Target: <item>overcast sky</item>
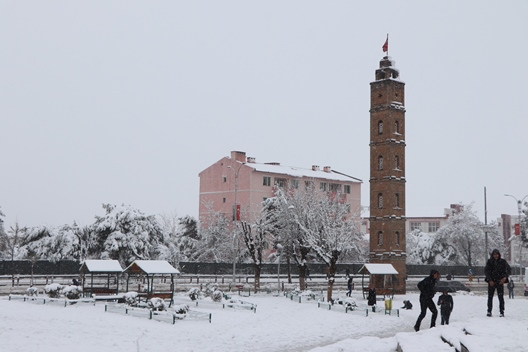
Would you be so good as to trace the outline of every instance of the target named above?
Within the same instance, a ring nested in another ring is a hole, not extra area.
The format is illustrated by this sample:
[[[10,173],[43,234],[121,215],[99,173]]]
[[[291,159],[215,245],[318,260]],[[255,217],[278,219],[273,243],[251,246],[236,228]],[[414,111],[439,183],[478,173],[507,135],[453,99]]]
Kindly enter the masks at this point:
[[[407,216],[441,216],[450,203],[471,203],[484,221],[484,187],[487,187],[488,221],[517,212],[515,200],[504,193],[520,198],[528,194],[526,151],[528,84],[528,2],[520,1],[240,1],[0,1],[0,206],[8,229],[17,219],[21,226],[91,224],[95,215],[103,215],[102,203],[130,205],[147,214],[198,215],[199,172],[236,149],[261,162],[275,161],[287,166],[328,166],[363,180],[362,204],[368,206],[370,84],[383,56],[382,45],[389,32],[389,51],[406,85],[406,166]]]

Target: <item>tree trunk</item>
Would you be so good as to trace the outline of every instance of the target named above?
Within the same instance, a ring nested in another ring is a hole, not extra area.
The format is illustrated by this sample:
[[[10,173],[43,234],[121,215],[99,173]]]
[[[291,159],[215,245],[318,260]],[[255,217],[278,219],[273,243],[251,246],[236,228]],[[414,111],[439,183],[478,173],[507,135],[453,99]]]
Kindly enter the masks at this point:
[[[258,289],[260,289],[260,282],[261,266],[259,265],[254,265],[254,292],[255,294],[258,293]]]
[[[333,253],[332,258],[326,270],[327,272],[328,287],[327,292],[327,301],[331,303],[332,299],[333,287],[335,279],[335,275],[337,271],[337,265],[336,265],[339,252],[335,251],[335,253]]]
[[[298,266],[299,274],[299,289],[302,291],[306,289],[306,265],[300,265]]]

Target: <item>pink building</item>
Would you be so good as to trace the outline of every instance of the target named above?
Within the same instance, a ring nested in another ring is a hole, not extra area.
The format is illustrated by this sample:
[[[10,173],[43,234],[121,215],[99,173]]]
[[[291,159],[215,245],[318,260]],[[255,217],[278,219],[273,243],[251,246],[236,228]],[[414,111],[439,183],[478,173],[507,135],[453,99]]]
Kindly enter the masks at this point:
[[[211,206],[211,211],[223,213],[229,219],[234,219],[236,213],[237,220],[252,221],[258,217],[262,207],[262,201],[274,195],[275,186],[294,188],[305,187],[306,184],[312,183],[323,192],[340,194],[344,202],[350,204],[351,212],[360,211],[361,190],[361,180],[334,170],[327,166],[321,168],[315,165],[310,168],[284,166],[277,162],[257,163],[255,158],[247,157],[245,152],[237,151],[231,151],[231,157],[224,157],[199,173],[200,181],[200,194],[199,217],[200,221],[206,218],[208,212],[207,205]]]

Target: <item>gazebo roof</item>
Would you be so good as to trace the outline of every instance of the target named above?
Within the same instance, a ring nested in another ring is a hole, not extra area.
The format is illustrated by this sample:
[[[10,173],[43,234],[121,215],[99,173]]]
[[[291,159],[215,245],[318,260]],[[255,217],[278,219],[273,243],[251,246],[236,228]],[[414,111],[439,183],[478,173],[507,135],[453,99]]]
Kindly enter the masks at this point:
[[[123,271],[122,267],[117,260],[85,260],[82,264],[80,270],[81,272],[96,273],[119,273]]]
[[[153,274],[180,274],[180,272],[172,266],[166,261],[160,260],[136,260],[126,268],[123,272],[132,273],[144,273],[148,275]]]
[[[392,274],[398,274],[398,273],[392,264],[377,264],[370,263],[368,264],[364,264],[361,268],[358,273],[365,274],[377,275]]]

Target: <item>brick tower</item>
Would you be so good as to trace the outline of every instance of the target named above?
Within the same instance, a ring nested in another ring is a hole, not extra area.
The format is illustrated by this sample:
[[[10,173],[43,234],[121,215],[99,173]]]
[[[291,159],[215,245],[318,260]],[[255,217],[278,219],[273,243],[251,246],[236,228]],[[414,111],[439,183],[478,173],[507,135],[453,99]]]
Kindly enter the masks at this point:
[[[398,272],[394,282],[382,282],[384,278],[380,275],[373,277],[375,287],[380,288],[394,286],[396,293],[405,293],[406,262],[405,211],[405,112],[404,89],[405,83],[399,80],[399,71],[394,67],[394,63],[389,56],[385,56],[380,62],[380,68],[375,71],[375,81],[371,83],[370,132],[370,250],[369,258],[371,263],[391,263]],[[391,280],[386,275],[385,280]]]

